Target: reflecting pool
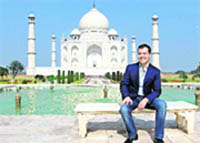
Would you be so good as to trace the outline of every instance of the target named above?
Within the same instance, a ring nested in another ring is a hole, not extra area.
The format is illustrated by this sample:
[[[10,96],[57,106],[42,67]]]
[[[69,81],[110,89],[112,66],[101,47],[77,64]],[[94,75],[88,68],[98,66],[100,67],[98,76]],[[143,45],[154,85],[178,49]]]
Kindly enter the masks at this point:
[[[74,111],[75,106],[79,103],[96,102],[114,102],[121,103],[121,95],[119,91],[119,87],[108,86],[108,98],[104,99],[103,87],[88,87],[70,86],[65,87],[56,87],[52,90],[48,87],[34,89],[28,88],[23,89],[19,91],[21,98],[21,110],[16,112],[15,105],[15,100],[16,90],[12,91],[6,91],[0,92],[0,114],[8,115],[23,114],[36,114],[40,115],[53,114],[62,114],[71,115],[75,114]],[[193,90],[175,88],[162,88],[162,94],[160,98],[164,99],[166,101],[179,101],[179,100],[188,102],[194,104],[195,102],[195,98],[194,94],[196,90],[192,89]]]

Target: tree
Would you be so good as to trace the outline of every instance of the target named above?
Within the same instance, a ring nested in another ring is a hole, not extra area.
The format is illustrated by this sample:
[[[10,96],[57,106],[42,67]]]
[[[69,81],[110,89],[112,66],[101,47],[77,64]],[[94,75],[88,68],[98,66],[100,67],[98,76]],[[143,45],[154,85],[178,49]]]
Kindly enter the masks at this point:
[[[198,65],[198,67],[194,70],[189,73],[193,74],[200,74],[200,65]]]
[[[120,73],[120,81],[122,81],[123,77],[123,73],[121,71]]]
[[[199,74],[200,74],[200,65],[199,65],[196,70],[196,73]]]
[[[85,78],[85,74],[86,73],[82,72],[80,74],[80,79],[81,79]]]
[[[67,79],[67,83],[70,84],[71,82],[71,77],[70,79],[71,73],[72,72],[68,71]]]
[[[76,72],[75,77],[76,77],[76,81],[80,80],[79,79],[79,74],[80,73]]]
[[[74,82],[74,71],[71,71],[71,77],[70,75],[71,81],[72,82]]]
[[[62,84],[65,84],[65,71],[63,69],[62,74]]]
[[[120,81],[120,73],[121,72],[117,71],[117,81]]]
[[[112,80],[114,80],[115,82],[116,78],[116,73],[114,72],[112,72]]]
[[[109,73],[108,71],[105,75],[106,78],[111,79],[110,71]]]
[[[185,72],[183,72],[179,74],[179,78],[183,79],[184,82],[188,77]]]
[[[54,75],[51,75],[47,76],[48,81],[52,82],[50,83],[53,84],[54,82],[54,77],[55,79]]]
[[[192,79],[195,80],[195,78],[200,78],[200,74],[196,74],[194,75],[193,75]]]
[[[185,71],[181,70],[179,70],[174,73],[177,74],[185,73]]]
[[[8,69],[0,66],[0,75],[2,79],[4,77],[2,76],[7,76],[8,74]]]
[[[200,78],[200,63],[197,68],[189,73],[194,74],[192,78],[194,81],[196,77],[197,78]]]
[[[37,80],[44,80],[46,78],[42,75],[39,74],[35,75],[34,79],[35,78]]]
[[[16,61],[11,62],[10,66],[8,66],[9,69],[12,75],[12,79],[14,79],[18,73],[24,70],[24,67],[19,61],[15,60]]]
[[[56,71],[58,72],[57,75],[57,83],[60,84],[61,82],[61,71],[60,70]]]

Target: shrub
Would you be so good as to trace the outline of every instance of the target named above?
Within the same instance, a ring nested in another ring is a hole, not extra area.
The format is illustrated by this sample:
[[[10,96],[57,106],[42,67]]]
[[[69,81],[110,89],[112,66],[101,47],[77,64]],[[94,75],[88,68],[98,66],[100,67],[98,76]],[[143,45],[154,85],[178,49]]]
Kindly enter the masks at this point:
[[[106,78],[111,79],[110,72],[107,72],[105,75]]]
[[[47,80],[44,78],[43,77],[42,82],[45,82]]]
[[[48,81],[52,82],[50,83],[53,84],[54,82],[54,77],[55,79],[54,75],[51,75],[47,76]]]
[[[63,71],[62,74],[62,84],[66,83],[65,82],[65,71]]]
[[[28,83],[25,79],[24,81],[23,79],[22,84],[27,84]]]
[[[168,80],[166,79],[161,79],[162,82],[168,82]]]
[[[170,81],[172,82],[182,82],[182,80],[173,79],[173,80]]]
[[[32,82],[32,80],[22,80],[22,84],[27,84]]]
[[[6,79],[1,79],[0,82],[8,82],[10,80]]]
[[[38,80],[43,80],[44,78],[44,76],[42,75],[37,75],[39,74],[35,75],[35,77],[34,78]]]

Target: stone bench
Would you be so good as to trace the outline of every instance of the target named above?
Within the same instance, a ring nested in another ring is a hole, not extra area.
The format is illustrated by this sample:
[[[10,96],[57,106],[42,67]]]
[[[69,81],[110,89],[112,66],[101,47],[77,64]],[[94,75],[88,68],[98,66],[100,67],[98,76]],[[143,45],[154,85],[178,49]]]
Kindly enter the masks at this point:
[[[78,115],[79,127],[79,133],[81,137],[85,137],[87,133],[87,129],[88,121],[92,119],[98,114],[121,114],[119,113],[120,105],[117,103],[85,103],[81,104],[78,104],[75,109],[75,111]],[[192,133],[194,131],[195,115],[196,110],[197,112],[198,107],[192,104],[182,101],[178,101],[174,102],[167,102],[167,112],[175,113],[176,117],[176,119],[177,127],[180,128],[184,129],[188,134]],[[133,113],[155,113],[155,110],[145,109],[141,111],[140,111],[136,109],[136,110],[133,111]]]

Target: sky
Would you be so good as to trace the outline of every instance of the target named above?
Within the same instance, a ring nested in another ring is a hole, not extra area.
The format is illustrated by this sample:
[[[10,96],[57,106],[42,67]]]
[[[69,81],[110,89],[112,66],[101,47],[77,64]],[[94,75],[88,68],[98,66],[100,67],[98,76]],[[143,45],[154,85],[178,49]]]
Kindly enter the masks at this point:
[[[109,27],[116,29],[121,38],[126,36],[128,39],[128,63],[131,63],[131,39],[132,35],[136,35],[136,46],[142,43],[146,43],[152,46],[152,15],[157,14],[159,18],[159,31],[160,65],[163,72],[174,72],[181,70],[188,72],[197,68],[200,63],[200,0],[169,0],[165,1],[157,0],[95,0],[96,8],[106,16],[109,21]],[[94,0],[0,0],[0,66],[7,66],[14,60],[20,61],[25,67],[27,66],[28,24],[28,14],[33,13],[36,18],[35,32],[36,40],[36,66],[51,66],[51,35],[56,34],[56,52],[57,65],[60,66],[60,60],[61,56],[60,49],[60,40],[62,35],[68,38],[71,31],[75,28],[79,28],[79,24],[81,17],[85,15],[92,7]]]

